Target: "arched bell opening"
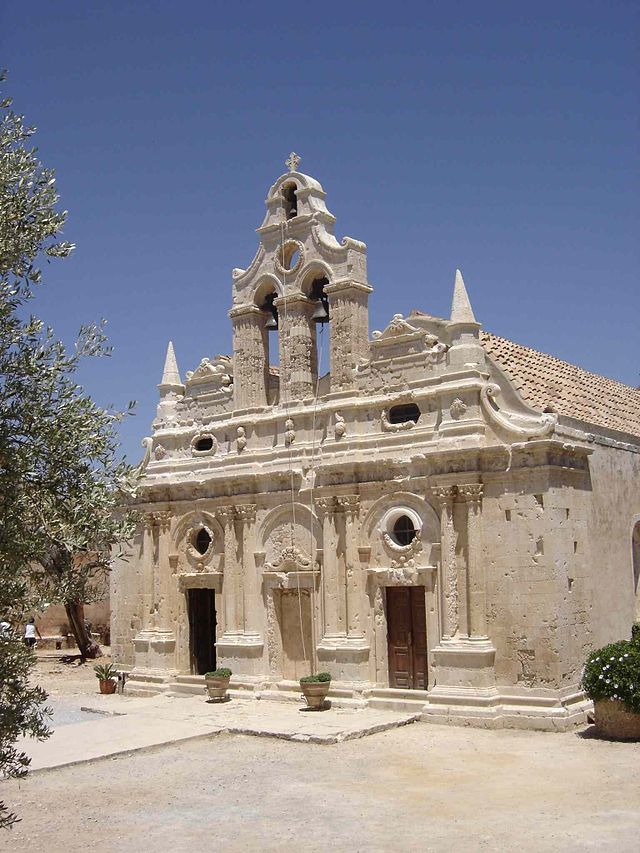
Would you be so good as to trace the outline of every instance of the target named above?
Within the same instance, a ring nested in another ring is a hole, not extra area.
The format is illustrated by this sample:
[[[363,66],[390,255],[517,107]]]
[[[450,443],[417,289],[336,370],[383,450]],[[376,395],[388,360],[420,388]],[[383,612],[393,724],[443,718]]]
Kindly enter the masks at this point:
[[[281,190],[282,198],[282,202],[286,220],[294,219],[298,213],[297,186],[295,183],[291,182],[283,185]]]
[[[302,290],[311,303],[309,316],[311,324],[312,339],[314,349],[312,359],[314,384],[329,373],[329,335],[328,331],[330,319],[329,300],[324,288],[329,284],[329,279],[322,270],[313,270],[305,276],[302,286]]]
[[[274,301],[280,296],[272,281],[265,281],[257,288],[254,299],[255,305],[260,309],[262,325],[262,340],[265,366],[264,378],[267,404],[273,404],[278,398],[279,351],[279,322],[278,309]]]

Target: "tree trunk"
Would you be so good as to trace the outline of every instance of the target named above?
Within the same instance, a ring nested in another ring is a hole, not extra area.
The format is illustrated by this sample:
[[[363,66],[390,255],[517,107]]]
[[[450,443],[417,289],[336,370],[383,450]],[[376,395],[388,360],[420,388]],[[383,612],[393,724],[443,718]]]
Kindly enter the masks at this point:
[[[84,607],[82,603],[67,601],[65,604],[65,609],[69,623],[77,645],[83,659],[89,658],[94,659],[102,655],[100,647],[92,638],[85,625],[84,612]]]

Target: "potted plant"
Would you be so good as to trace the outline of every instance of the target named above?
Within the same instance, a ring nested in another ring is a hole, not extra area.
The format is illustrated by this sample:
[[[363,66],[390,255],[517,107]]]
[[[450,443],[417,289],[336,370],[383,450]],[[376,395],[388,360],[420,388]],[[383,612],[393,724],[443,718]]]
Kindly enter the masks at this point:
[[[94,670],[99,681],[99,685],[100,693],[105,694],[111,694],[115,693],[117,684],[117,671],[112,664],[94,665]]]
[[[325,705],[325,701],[331,685],[331,674],[327,672],[322,672],[315,675],[304,676],[300,680],[300,686],[307,705],[310,710],[322,710]]]
[[[230,668],[222,667],[210,672],[205,673],[205,689],[211,700],[225,700],[227,697],[227,691],[229,687],[230,679],[232,672]]]
[[[582,679],[582,685],[587,696],[593,700],[596,732],[602,736],[617,739],[633,739],[640,738],[640,622],[633,626],[631,639],[610,644],[593,652],[587,660]]]

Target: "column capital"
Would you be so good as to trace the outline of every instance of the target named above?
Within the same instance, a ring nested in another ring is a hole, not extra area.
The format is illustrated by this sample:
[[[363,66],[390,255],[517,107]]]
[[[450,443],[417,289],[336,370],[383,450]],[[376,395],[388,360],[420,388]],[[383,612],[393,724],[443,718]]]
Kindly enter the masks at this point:
[[[154,514],[154,518],[159,527],[162,532],[165,532],[169,530],[171,525],[172,513],[168,511],[162,511]]]
[[[243,522],[255,522],[257,506],[256,504],[242,504],[235,506],[235,514],[238,519]]]
[[[475,504],[480,503],[483,495],[483,484],[479,483],[471,484],[460,485],[457,487],[458,493],[461,499],[471,504]]]
[[[331,496],[329,497],[323,497],[315,498],[314,502],[316,507],[321,513],[326,514],[333,514],[336,510],[336,501],[335,497]]]
[[[338,510],[354,516],[359,512],[360,502],[360,495],[340,495],[335,498],[336,505]]]
[[[439,486],[432,486],[430,490],[432,494],[441,506],[452,503],[454,498],[455,490],[454,486],[437,485]]]
[[[222,506],[216,507],[215,512],[215,516],[225,525],[232,523],[234,519],[234,505],[226,505]]]
[[[239,318],[246,317],[253,317],[256,319],[260,319],[262,315],[261,309],[254,305],[250,304],[248,305],[244,305],[233,308],[228,312],[228,315],[232,321]]]
[[[152,532],[156,524],[156,514],[148,512],[143,514],[142,518],[145,532],[148,533]]]

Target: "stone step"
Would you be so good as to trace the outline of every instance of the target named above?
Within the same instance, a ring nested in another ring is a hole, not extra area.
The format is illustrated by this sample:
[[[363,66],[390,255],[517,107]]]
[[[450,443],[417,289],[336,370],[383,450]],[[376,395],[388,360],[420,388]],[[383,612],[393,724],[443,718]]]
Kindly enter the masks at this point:
[[[420,690],[396,689],[392,688],[376,688],[366,691],[366,701],[367,707],[373,708],[381,710],[414,712],[422,710],[428,701],[428,692]]]

